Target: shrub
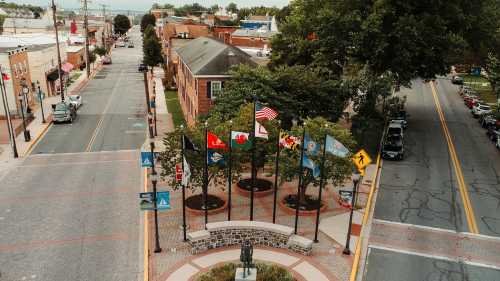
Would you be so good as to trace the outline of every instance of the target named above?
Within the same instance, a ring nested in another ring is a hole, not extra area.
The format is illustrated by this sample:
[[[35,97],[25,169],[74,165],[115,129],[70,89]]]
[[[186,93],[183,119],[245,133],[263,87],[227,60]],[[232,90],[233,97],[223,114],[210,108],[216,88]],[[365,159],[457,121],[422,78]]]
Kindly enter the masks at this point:
[[[260,263],[256,263],[255,267],[257,268],[257,281],[296,281],[292,274],[285,269],[279,266],[272,264]],[[210,271],[202,275],[195,280],[199,281],[234,281],[236,269],[243,266],[240,264],[233,263],[229,263],[211,269]]]

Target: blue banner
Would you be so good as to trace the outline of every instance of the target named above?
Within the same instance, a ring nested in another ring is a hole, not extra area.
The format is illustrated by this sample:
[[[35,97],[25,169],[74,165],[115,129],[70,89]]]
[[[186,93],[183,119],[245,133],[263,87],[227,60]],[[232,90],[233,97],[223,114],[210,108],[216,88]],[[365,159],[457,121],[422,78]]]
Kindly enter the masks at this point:
[[[153,163],[153,154],[150,152],[143,152],[145,151],[141,152],[141,167],[152,167]]]

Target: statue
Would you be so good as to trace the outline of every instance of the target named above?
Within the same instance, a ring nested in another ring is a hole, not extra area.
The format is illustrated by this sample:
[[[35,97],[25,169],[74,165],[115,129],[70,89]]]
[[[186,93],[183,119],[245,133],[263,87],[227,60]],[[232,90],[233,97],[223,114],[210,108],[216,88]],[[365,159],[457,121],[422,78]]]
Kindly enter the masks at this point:
[[[240,260],[243,264],[243,276],[245,279],[246,275],[246,274],[250,274],[250,268],[253,268],[252,258],[253,254],[253,247],[251,243],[247,240],[242,244],[241,249]]]

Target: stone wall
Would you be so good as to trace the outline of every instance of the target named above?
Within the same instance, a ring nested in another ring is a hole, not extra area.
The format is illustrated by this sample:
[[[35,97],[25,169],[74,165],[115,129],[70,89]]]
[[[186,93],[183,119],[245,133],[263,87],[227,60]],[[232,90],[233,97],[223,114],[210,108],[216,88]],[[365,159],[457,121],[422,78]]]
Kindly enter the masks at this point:
[[[295,235],[293,235],[293,229],[285,226],[261,222],[239,221],[232,221],[230,222],[224,222],[207,224],[207,230],[205,230],[189,233],[188,238],[188,242],[191,247],[191,254],[197,254],[212,249],[229,246],[240,245],[246,240],[250,241],[253,245],[258,245],[279,248],[284,248],[305,255],[310,255],[312,250],[312,241],[306,238]]]

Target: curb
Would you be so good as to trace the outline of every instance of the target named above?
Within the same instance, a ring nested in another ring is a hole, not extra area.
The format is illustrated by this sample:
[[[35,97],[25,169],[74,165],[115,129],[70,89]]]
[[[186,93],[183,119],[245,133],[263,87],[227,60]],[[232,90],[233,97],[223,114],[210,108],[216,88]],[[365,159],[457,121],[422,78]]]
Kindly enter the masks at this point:
[[[31,153],[34,147],[39,141],[52,125],[53,124],[51,120],[50,122],[47,122],[47,124],[42,130],[35,138],[33,142],[29,145],[27,150],[26,151],[23,155],[23,157],[29,156]],[[51,116],[50,114],[49,117]]]

